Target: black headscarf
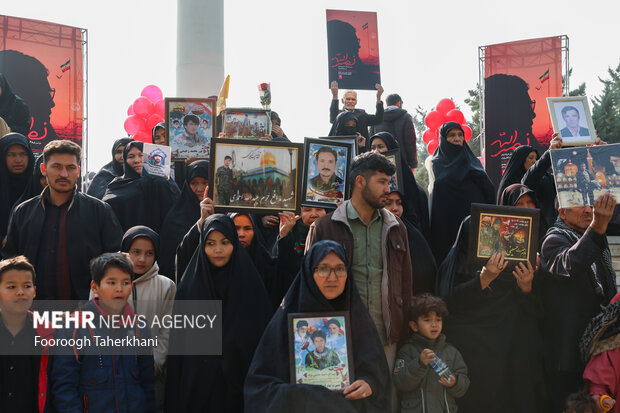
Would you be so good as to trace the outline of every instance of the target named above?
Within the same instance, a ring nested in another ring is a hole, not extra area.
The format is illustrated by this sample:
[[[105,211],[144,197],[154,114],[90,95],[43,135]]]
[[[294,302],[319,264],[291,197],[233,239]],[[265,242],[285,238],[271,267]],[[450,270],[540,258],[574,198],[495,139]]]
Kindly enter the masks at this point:
[[[328,136],[353,136],[356,132],[360,132],[359,125],[359,121],[358,117],[355,113],[347,111],[343,111],[338,115],[333,123]],[[345,123],[350,120],[355,120],[357,126],[345,126]]]
[[[155,144],[155,134],[158,128],[161,128],[165,130],[165,122],[161,122],[159,123],[153,127],[152,132],[152,143]]]
[[[465,141],[462,146],[452,144],[447,141],[449,131],[456,128],[462,131],[462,127],[456,122],[447,122],[440,128],[440,143],[435,153],[430,159],[429,182],[431,225],[431,245],[437,264],[441,263],[450,250],[461,222],[471,212],[471,203],[478,203],[495,204],[495,190],[492,183],[480,163]]]
[[[503,190],[499,199],[498,205],[509,206],[516,206],[516,203],[525,195],[530,195],[537,207],[538,205],[535,192],[529,188],[525,185],[519,183],[515,183],[508,186]]]
[[[126,231],[122,239],[121,248],[121,252],[129,252],[132,244],[137,238],[144,237],[150,239],[153,244],[155,252],[155,259],[157,260],[159,256],[160,243],[160,239],[159,235],[149,228],[145,226],[135,226]]]
[[[0,140],[0,238],[6,235],[10,213],[16,202],[26,189],[28,184],[32,178],[34,166],[34,156],[32,152],[28,138],[21,134],[12,132],[6,135]],[[6,161],[6,156],[9,148],[14,145],[18,145],[23,147],[26,151],[28,155],[28,164],[22,173],[16,174],[9,172]]]
[[[163,223],[161,231],[162,243],[161,255],[158,260],[158,264],[160,268],[160,273],[174,280],[175,278],[175,258],[176,250],[185,235],[193,225],[195,225],[200,217],[200,203],[190,186],[192,179],[199,177],[209,180],[209,162],[205,160],[198,160],[191,163],[187,168],[187,174],[180,197],[175,203],[167,215]]]
[[[20,204],[25,201],[36,196],[40,195],[43,190],[40,181],[43,176],[40,167],[43,162],[43,154],[41,154],[36,157],[34,164],[34,167],[32,173],[32,177],[29,181],[23,193],[18,199],[13,206],[13,209]]]
[[[404,193],[400,193],[403,204],[403,218],[407,220],[412,224],[416,226],[428,242],[430,239],[430,227],[428,205],[428,198],[425,192],[417,183],[414,174],[405,162],[401,162],[399,173],[404,187]],[[384,141],[389,150],[396,150],[400,149],[398,142],[391,133],[385,131],[377,133],[371,137],[368,147],[371,147],[373,139],[379,138]]]
[[[524,166],[524,162],[531,152],[536,152],[537,157],[538,159],[538,152],[532,146],[526,145],[522,145],[515,149],[507,165],[499,185],[497,193],[497,203],[499,204],[504,189],[513,184],[520,183],[526,171]]]
[[[466,396],[459,400],[459,410],[466,413],[477,412],[521,411],[538,412],[540,389],[544,385],[543,378],[542,343],[536,317],[543,311],[538,306],[535,293],[522,294],[511,271],[504,271],[483,292],[480,282],[481,265],[469,265],[467,259],[471,218],[466,216],[461,225],[454,245],[438,270],[437,281],[437,292],[448,304],[449,313],[444,322],[445,333],[467,361],[471,383]],[[504,371],[512,371],[509,376]]]
[[[200,242],[178,286],[175,300],[222,300],[223,320],[222,356],[169,356],[166,389],[166,409],[171,412],[243,412],[243,383],[259,340],[264,331],[272,312],[268,296],[259,275],[247,253],[241,245],[232,219],[222,214],[211,215],[203,224],[200,237]],[[211,264],[204,250],[207,237],[213,231],[219,231],[232,243],[234,250],[228,263],[223,267],[218,268]],[[171,345],[175,339],[173,330],[170,340]]]
[[[109,163],[105,164],[95,176],[89,186],[87,194],[99,199],[102,199],[109,183],[116,177],[123,175],[123,163],[117,163],[114,156],[117,149],[121,146],[125,146],[134,140],[131,138],[120,138],[115,141],[112,147],[112,159]]]
[[[28,134],[31,120],[29,108],[22,98],[21,98],[14,93],[9,83],[4,74],[0,73],[0,86],[1,90],[0,99],[0,116],[7,124],[11,129],[12,132],[20,133],[26,135]]]
[[[127,157],[130,150],[135,147],[143,151],[143,143],[139,141],[132,141],[126,145],[123,155],[124,163],[124,175],[115,178],[109,185],[103,198],[113,209],[124,231],[136,225],[144,225],[152,229],[156,232],[159,232],[164,219],[178,197],[171,188],[169,180],[158,176],[140,175],[127,163]]]
[[[319,241],[311,246],[303,260],[302,267],[286,295],[282,304],[267,327],[258,347],[246,380],[245,390],[246,412],[287,412],[291,413],[332,412],[383,412],[390,411],[391,395],[390,372],[386,361],[385,354],[374,325],[366,308],[361,300],[352,278],[350,268],[343,294],[333,300],[327,300],[320,291],[313,278],[314,270],[326,255],[334,251],[349,268],[344,247],[333,241]],[[346,400],[341,393],[329,390],[321,386],[297,384],[291,384],[290,373],[288,327],[288,314],[295,313],[330,312],[347,310],[350,314],[350,323],[349,330],[351,334],[355,379],[364,379],[370,386],[373,392],[370,397],[353,401]]]

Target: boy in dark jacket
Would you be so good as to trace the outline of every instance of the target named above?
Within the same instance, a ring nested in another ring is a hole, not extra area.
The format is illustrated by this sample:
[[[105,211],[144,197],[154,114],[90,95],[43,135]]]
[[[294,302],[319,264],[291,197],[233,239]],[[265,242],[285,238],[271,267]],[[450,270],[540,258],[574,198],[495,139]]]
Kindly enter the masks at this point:
[[[39,336],[42,340],[50,338],[53,330],[41,327],[34,330],[32,316],[28,311],[32,304],[35,296],[35,269],[24,256],[18,256],[0,262],[0,412],[7,413],[37,412],[42,413],[47,409],[47,369],[49,358],[49,347],[35,347],[35,337]]]
[[[144,354],[144,349],[127,346],[101,346],[101,339],[122,339],[133,336],[139,339],[150,338],[148,327],[144,328],[138,323],[112,321],[110,329],[100,321],[102,317],[122,316],[123,320],[131,320],[134,314],[127,300],[132,290],[131,275],[134,271],[130,260],[120,253],[108,253],[91,260],[91,290],[98,296],[83,306],[82,311],[91,311],[94,315],[94,328],[83,323],[76,328],[65,330],[63,338],[75,338],[76,344],[80,338],[86,344],[90,340],[88,348],[80,349],[75,346],[66,353],[55,357],[51,372],[54,407],[60,412],[75,413],[88,411],[99,412],[130,413],[155,412],[154,375],[154,362],[152,354]]]
[[[442,333],[442,318],[448,314],[447,307],[444,301],[429,294],[422,294],[415,297],[408,315],[409,325],[413,333],[407,342],[398,351],[393,376],[395,385],[401,393],[401,413],[408,413],[421,412],[428,413],[457,412],[457,407],[454,399],[462,397],[466,392],[469,386],[469,379],[467,375],[467,367],[461,355],[457,349],[446,343],[446,337]],[[453,374],[448,377],[441,378],[430,365],[437,357],[441,358]]]

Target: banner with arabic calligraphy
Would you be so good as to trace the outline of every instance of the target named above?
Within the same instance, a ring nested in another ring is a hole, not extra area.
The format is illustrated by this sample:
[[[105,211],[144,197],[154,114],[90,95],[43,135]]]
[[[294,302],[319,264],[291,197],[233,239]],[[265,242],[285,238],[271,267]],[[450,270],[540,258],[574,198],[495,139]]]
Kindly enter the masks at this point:
[[[547,97],[562,96],[562,42],[560,36],[533,39],[493,45],[485,47],[485,169],[497,188],[507,164],[515,148],[521,145],[531,145],[542,154],[548,147],[553,130],[546,101]]]
[[[0,72],[4,74],[9,82],[13,91],[28,104],[32,118],[29,137],[33,151],[40,152],[49,141],[56,139],[70,139],[81,145],[82,141],[83,100],[82,29],[41,21],[0,15]]]
[[[377,17],[377,12],[346,11],[342,10],[326,10],[327,24],[329,83],[336,80],[340,89],[375,90],[375,83],[380,83],[380,72]]]

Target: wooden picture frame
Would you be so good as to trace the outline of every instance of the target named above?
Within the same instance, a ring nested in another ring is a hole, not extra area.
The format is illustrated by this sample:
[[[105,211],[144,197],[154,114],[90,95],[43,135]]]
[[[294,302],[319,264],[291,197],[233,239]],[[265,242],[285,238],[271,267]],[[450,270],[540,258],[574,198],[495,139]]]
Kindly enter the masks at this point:
[[[287,211],[299,213],[301,200],[301,180],[303,173],[303,144],[299,143],[263,141],[261,140],[213,138],[210,162],[210,182],[208,196],[213,200],[216,212],[240,212],[266,214]]]
[[[307,206],[312,206],[322,208],[336,208],[338,204],[349,198],[349,191],[350,187],[348,176],[352,158],[353,144],[337,141],[328,142],[322,139],[304,138],[304,161],[305,165],[302,183],[302,203]],[[323,182],[326,174],[321,174],[321,165],[327,173],[330,169],[331,175],[327,183]]]
[[[271,134],[271,110],[252,108],[226,108],[222,113],[222,128],[223,138],[230,139],[258,139],[263,136]]]
[[[333,391],[341,391],[350,384],[354,382],[354,368],[351,335],[350,331],[351,327],[349,311],[338,312],[296,313],[288,314],[290,380],[291,384],[304,384],[321,385]],[[318,354],[329,352],[324,356],[318,359],[315,352],[321,336],[324,342],[324,350]],[[302,331],[304,323],[308,329],[304,332]]]
[[[547,97],[547,102],[554,131],[559,133],[563,141],[563,146],[577,146],[590,145],[595,143],[597,137],[588,101],[586,96],[567,96],[565,97]],[[578,136],[573,136],[572,130],[578,132]],[[568,126],[574,126],[572,129]]]
[[[165,121],[166,143],[171,149],[173,161],[178,161],[193,157],[200,159],[209,159],[210,153],[210,140],[216,136],[216,99],[204,98],[187,98],[165,97]],[[193,125],[196,119],[198,120],[197,127]],[[197,132],[192,133],[194,126]]]
[[[394,165],[396,170],[390,181],[389,185],[392,192],[397,191],[404,195],[404,186],[402,181],[401,172],[402,171],[401,166],[402,159],[401,157],[400,150],[396,149],[381,153]]]
[[[540,210],[533,208],[523,208],[473,203],[471,207],[470,235],[469,240],[468,262],[473,265],[485,265],[492,254],[499,252],[505,253],[505,260],[508,264],[506,268],[512,268],[520,262],[529,261],[534,269],[536,265],[536,256],[539,244],[539,238]]]

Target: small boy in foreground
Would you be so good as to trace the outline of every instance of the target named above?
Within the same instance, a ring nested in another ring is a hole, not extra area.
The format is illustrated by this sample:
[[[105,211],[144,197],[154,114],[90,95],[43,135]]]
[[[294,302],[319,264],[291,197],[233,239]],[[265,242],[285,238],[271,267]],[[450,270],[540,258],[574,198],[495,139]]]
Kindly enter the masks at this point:
[[[75,348],[70,352],[55,357],[51,374],[54,407],[60,412],[75,413],[87,411],[102,412],[128,413],[155,412],[154,377],[154,363],[152,355],[142,355],[142,349],[137,349],[133,355],[125,351],[121,355],[118,348],[99,348],[95,347],[86,354]],[[130,317],[135,316],[127,300],[132,290],[131,276],[134,270],[130,260],[120,253],[108,253],[91,260],[91,290],[98,296],[83,306],[83,311],[92,311],[95,315],[95,319],[116,315]],[[137,336],[149,337],[149,332],[136,326],[117,325],[113,328],[104,328],[95,321],[95,330],[85,325],[63,331],[65,338],[70,337],[94,340],[96,336],[121,338],[131,334]]]
[[[448,314],[447,307],[444,301],[429,294],[422,294],[415,297],[408,314],[409,324],[412,334],[408,341],[398,351],[393,376],[394,382],[401,395],[401,413],[425,412],[431,413],[457,410],[455,399],[464,396],[469,386],[469,379],[467,375],[467,367],[461,355],[456,348],[446,343],[446,337],[442,333],[442,318]],[[438,361],[439,356],[451,371],[440,378],[431,364]]]

